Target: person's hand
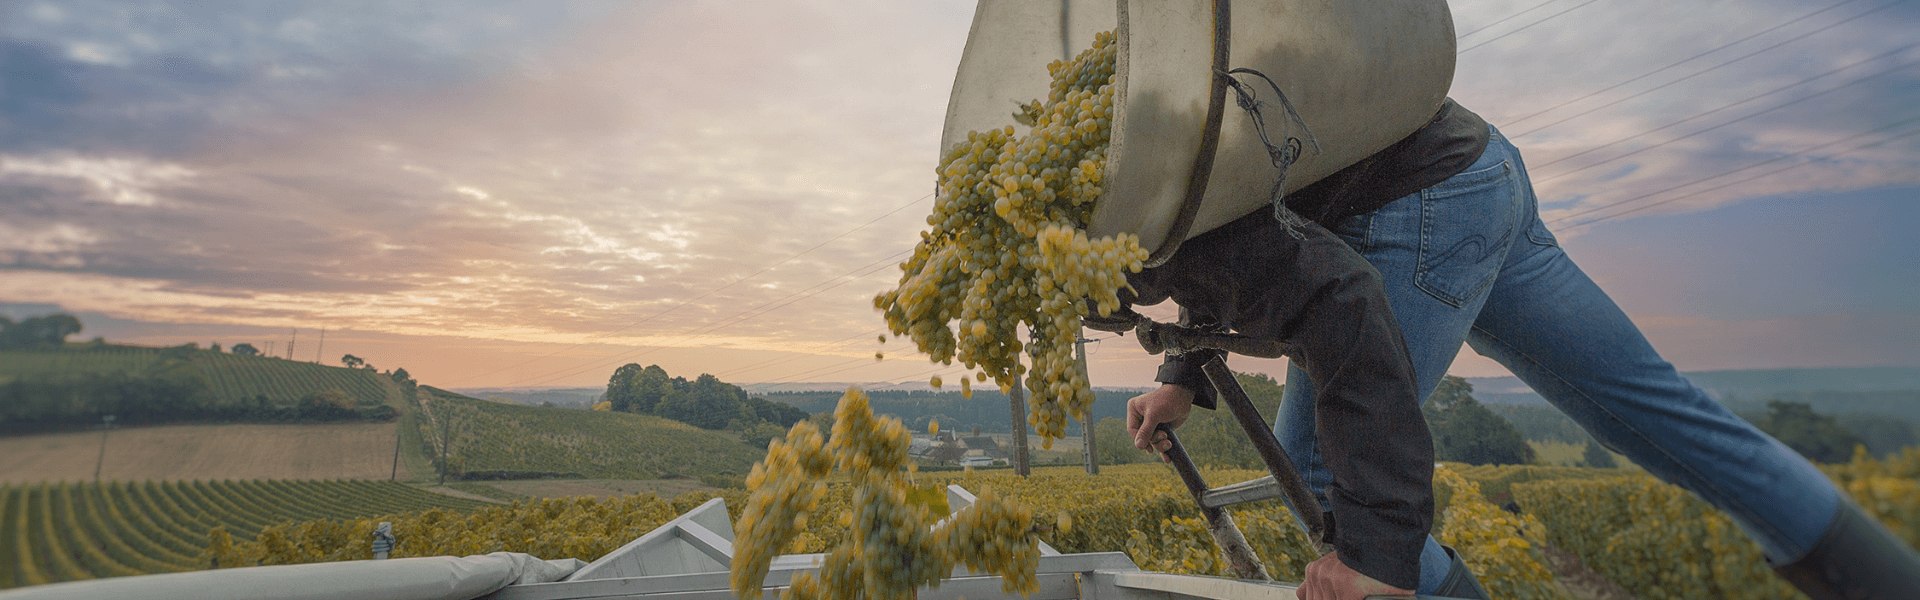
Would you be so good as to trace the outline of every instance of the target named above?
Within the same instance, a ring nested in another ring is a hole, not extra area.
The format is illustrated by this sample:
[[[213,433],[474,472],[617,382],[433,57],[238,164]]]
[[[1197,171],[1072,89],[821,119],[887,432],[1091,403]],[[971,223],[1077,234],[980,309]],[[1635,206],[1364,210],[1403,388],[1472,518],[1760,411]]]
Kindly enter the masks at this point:
[[[1133,437],[1137,449],[1150,449],[1162,453],[1171,447],[1166,435],[1156,430],[1157,425],[1164,422],[1176,428],[1183,424],[1191,411],[1194,393],[1186,388],[1172,384],[1163,384],[1160,388],[1129,399],[1127,409],[1127,427],[1129,435]]]
[[[1361,600],[1370,596],[1413,596],[1414,591],[1393,587],[1353,570],[1337,559],[1337,551],[1325,555],[1307,565],[1303,582],[1297,591],[1297,597],[1303,600]]]

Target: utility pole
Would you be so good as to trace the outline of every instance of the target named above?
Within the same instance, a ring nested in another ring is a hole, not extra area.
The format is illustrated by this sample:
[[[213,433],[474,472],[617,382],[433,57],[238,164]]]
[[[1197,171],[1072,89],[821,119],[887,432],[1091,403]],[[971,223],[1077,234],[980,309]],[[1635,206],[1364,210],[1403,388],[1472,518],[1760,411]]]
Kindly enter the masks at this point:
[[[441,411],[441,413],[437,415],[443,428],[443,432],[441,438],[442,445],[441,454],[442,452],[439,478],[439,485],[444,486],[445,478],[450,466],[448,460],[450,441],[450,416],[445,411]]]
[[[263,356],[268,357],[273,357],[274,353],[275,341],[265,341],[266,350]]]
[[[1012,422],[1012,429],[1014,452],[1014,465],[1016,472],[1019,476],[1025,477],[1030,475],[1029,445],[1026,433],[1028,426],[1023,393],[1023,386],[1016,377],[1016,383],[1012,386],[1008,395],[1010,403]]]
[[[321,364],[324,347],[324,338],[326,329],[322,328],[320,332],[320,338],[318,346],[316,350],[316,357],[315,364]]]
[[[297,328],[293,328],[292,332],[287,350],[289,351],[286,356],[289,361],[294,360],[294,355],[295,345],[297,341]]]
[[[1092,406],[1088,406],[1087,416],[1083,419],[1082,427],[1083,449],[1087,473],[1097,475],[1099,470]],[[1078,371],[1082,380],[1088,381],[1091,388],[1085,346],[1089,340],[1084,338],[1084,328],[1076,337],[1075,343]]]
[[[396,427],[396,438],[394,455],[393,460],[392,472],[390,475],[390,481],[397,480],[397,468],[400,458],[400,453],[402,445],[400,432],[398,427]],[[410,480],[413,476],[410,473]]]
[[[99,482],[104,459],[104,452],[106,447],[107,435],[115,419],[114,415],[109,414],[103,416],[102,433],[101,444],[96,464],[96,470],[94,475],[95,483]]]

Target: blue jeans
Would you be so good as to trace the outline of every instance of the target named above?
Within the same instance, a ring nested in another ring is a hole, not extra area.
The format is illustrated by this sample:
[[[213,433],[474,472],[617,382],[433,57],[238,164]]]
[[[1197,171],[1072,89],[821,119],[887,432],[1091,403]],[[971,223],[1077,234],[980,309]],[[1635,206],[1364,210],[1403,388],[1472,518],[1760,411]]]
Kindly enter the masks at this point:
[[[1625,314],[1563,252],[1538,215],[1536,200],[1518,151],[1495,130],[1484,154],[1468,169],[1435,186],[1335,224],[1334,231],[1382,273],[1388,301],[1406,339],[1422,401],[1436,388],[1465,341],[1477,352],[1498,361],[1599,440],[1660,479],[1689,490],[1732,517],[1776,565],[1801,557],[1821,537],[1838,508],[1838,490],[1812,464],[1709,398],[1660,357]],[[1275,432],[1308,483],[1320,497],[1331,480],[1315,436],[1314,392],[1304,370],[1290,366]],[[1421,593],[1437,588],[1449,562],[1431,536],[1422,555]]]

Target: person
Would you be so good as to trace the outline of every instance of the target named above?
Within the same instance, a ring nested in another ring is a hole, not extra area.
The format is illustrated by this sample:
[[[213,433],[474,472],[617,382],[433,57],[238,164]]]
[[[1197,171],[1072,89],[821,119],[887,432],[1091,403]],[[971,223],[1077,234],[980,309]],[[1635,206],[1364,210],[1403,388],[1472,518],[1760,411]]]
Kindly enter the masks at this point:
[[[1181,323],[1282,340],[1294,348],[1274,433],[1328,513],[1334,551],[1308,565],[1301,592],[1305,598],[1359,598],[1369,594],[1462,594],[1458,557],[1430,536],[1432,448],[1418,405],[1435,389],[1464,343],[1506,367],[1605,445],[1667,482],[1687,489],[1730,516],[1785,579],[1813,598],[1896,598],[1920,588],[1920,556],[1848,500],[1811,463],[1721,406],[1664,361],[1620,308],[1568,258],[1544,223],[1520,153],[1497,129],[1450,99],[1424,127],[1376,154],[1283,198],[1281,203],[1185,241],[1169,262],[1130,276],[1131,303],[1151,305],[1171,298],[1181,309]],[[1163,386],[1128,401],[1128,426],[1138,448],[1166,449],[1156,424],[1180,425],[1194,405],[1212,409],[1215,398],[1199,367],[1218,352],[1200,351],[1167,357],[1155,379]]]

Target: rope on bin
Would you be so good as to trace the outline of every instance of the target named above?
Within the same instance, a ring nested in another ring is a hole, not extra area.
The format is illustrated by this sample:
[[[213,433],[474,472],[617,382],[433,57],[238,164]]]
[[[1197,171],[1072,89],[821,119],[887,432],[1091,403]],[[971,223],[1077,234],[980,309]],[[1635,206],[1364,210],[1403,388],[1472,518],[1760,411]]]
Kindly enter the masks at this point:
[[[1305,226],[1305,220],[1284,206],[1284,188],[1289,167],[1298,160],[1303,149],[1302,139],[1290,135],[1290,123],[1297,123],[1316,154],[1322,152],[1317,139],[1277,84],[1265,74],[1251,68],[1237,68],[1226,72],[1216,71],[1235,95],[1236,104],[1251,117],[1255,130],[1278,173],[1269,195],[1269,202],[1273,209],[1274,216],[1295,239],[1305,239],[1298,229]],[[1249,74],[1264,80],[1273,91],[1285,112],[1285,117],[1281,122],[1282,144],[1275,144],[1267,130],[1264,116],[1261,111],[1264,104],[1250,87],[1233,76],[1240,74]]]

